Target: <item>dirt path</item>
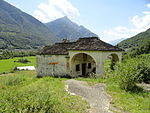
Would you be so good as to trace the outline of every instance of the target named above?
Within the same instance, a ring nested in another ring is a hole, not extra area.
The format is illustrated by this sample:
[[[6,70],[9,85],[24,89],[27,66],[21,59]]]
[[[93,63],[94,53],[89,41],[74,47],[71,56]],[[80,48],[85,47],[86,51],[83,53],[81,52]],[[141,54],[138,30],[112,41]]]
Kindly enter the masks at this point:
[[[86,82],[76,81],[78,80],[74,80],[70,79],[72,80],[67,80],[66,82],[67,86],[66,84],[66,89],[69,93],[74,94],[80,96],[89,102],[92,108],[89,112],[90,113],[113,113],[109,111],[109,107],[110,97],[105,93],[104,88],[105,87],[104,84],[98,84],[91,86],[89,86]]]

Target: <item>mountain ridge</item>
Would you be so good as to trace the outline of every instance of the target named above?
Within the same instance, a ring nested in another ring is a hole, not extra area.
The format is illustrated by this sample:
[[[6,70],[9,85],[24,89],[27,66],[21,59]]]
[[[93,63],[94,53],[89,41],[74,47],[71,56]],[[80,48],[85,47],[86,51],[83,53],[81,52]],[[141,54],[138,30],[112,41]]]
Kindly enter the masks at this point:
[[[94,36],[94,37],[96,36],[97,37],[99,36],[93,33],[89,30],[84,27],[83,25],[79,25],[74,22],[73,22],[66,16],[61,18],[60,18],[50,22],[44,24],[49,28],[50,32],[51,31],[61,40],[65,38],[69,39],[70,41],[74,41],[81,37],[90,37]]]

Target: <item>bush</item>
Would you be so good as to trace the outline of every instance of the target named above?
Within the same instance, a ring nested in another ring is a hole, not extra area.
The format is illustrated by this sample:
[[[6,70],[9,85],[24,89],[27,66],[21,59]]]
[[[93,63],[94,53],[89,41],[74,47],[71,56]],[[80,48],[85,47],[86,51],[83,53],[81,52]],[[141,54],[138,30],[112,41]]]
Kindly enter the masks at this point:
[[[137,75],[137,73],[139,73],[137,69],[135,63],[137,63],[132,60],[129,61],[121,64],[120,64],[117,66],[115,72],[116,72],[119,79],[119,85],[121,89],[128,91],[133,91],[136,86],[137,78],[138,80]]]
[[[20,59],[16,62],[25,63],[31,62],[27,59]]]
[[[139,89],[139,87],[135,84],[139,82],[144,82],[149,83],[150,79],[150,62],[149,64],[150,60],[150,56],[139,56],[141,57],[132,58],[132,59],[130,58],[126,60],[125,60],[120,64],[118,64],[115,68],[115,72],[118,77],[119,81],[119,85],[121,89],[128,91],[138,91]]]
[[[145,56],[141,58],[140,59],[140,63],[138,65],[138,69],[140,70],[140,74],[137,76],[140,77],[141,75],[141,79],[138,81],[141,82],[150,83],[150,56]]]

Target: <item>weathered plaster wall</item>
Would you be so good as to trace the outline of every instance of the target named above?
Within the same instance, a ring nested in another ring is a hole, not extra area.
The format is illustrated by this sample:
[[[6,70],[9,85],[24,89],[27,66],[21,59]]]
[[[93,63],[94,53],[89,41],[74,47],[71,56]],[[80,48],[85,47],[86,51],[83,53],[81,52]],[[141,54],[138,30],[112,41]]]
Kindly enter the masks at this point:
[[[47,76],[45,75],[52,76],[63,76],[68,74],[67,69],[67,60],[66,55],[38,55],[36,56],[37,60],[37,70],[36,68],[37,72],[37,76]]]
[[[37,55],[37,72],[38,76],[47,76],[45,75],[54,76],[62,76],[69,75],[75,77],[82,74],[82,63],[92,63],[92,67],[91,70],[87,68],[87,73],[92,71],[93,67],[96,67],[96,75],[97,77],[101,77],[104,73],[104,63],[108,56],[112,54],[116,54],[118,57],[119,61],[121,61],[122,56],[122,52],[103,51],[78,51],[70,50],[69,53],[69,55]],[[89,55],[87,59],[88,59],[87,61],[83,61],[82,57],[81,56],[75,57],[75,56],[80,54],[83,53]],[[80,64],[80,71],[78,72],[75,71],[76,67],[74,67],[78,64]],[[52,64],[55,63],[57,64]]]

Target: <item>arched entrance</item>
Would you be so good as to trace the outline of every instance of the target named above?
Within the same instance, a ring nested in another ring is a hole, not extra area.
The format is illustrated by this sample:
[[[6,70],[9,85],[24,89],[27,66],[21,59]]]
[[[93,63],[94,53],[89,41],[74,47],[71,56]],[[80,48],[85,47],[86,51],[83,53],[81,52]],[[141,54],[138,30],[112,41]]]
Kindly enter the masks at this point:
[[[117,54],[113,53],[111,54],[109,54],[106,58],[104,64],[104,70],[107,71],[110,67],[113,71],[114,70],[114,66],[117,65],[115,64],[119,62],[119,56]]]
[[[94,59],[89,55],[84,53],[79,53],[75,55],[74,55],[71,60],[71,71],[72,69],[71,74],[76,77],[79,76],[86,77],[91,73],[95,73],[96,71],[96,63]]]

